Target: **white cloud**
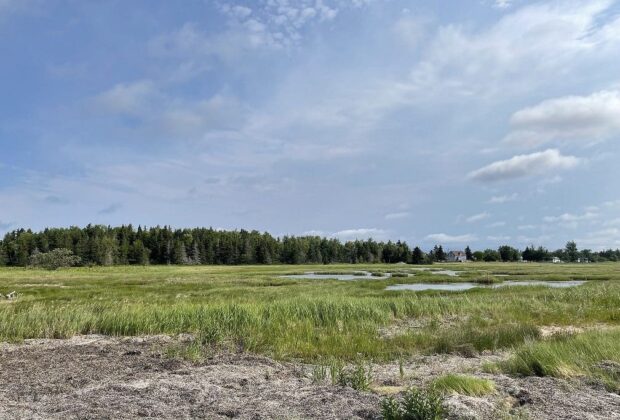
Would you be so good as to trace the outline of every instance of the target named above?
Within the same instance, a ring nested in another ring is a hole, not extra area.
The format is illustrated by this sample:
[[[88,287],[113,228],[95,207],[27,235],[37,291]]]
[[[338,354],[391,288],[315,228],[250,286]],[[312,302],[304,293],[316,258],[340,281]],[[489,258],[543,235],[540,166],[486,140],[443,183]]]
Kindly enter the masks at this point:
[[[615,206],[620,206],[620,200],[611,200],[603,203],[603,206],[610,208],[617,207]]]
[[[546,216],[543,220],[548,223],[561,222],[574,222],[590,220],[596,219],[599,217],[598,213],[591,212],[587,212],[583,214],[577,214],[565,213],[558,216]]]
[[[513,131],[506,136],[504,141],[513,144],[529,147],[535,146],[556,140],[579,140],[585,142],[591,142],[606,139],[616,135],[620,135],[620,91],[600,91],[587,96],[568,96],[546,100],[534,106],[517,111],[512,116],[510,121]]]
[[[488,202],[492,204],[501,204],[517,200],[518,196],[517,192],[512,194],[508,195],[495,196],[491,197]]]
[[[620,248],[620,228],[611,227],[608,228],[589,233],[584,237],[576,239],[577,244],[582,248],[588,247],[597,250],[602,250],[612,248]]]
[[[493,7],[499,9],[506,9],[511,7],[512,5],[512,0],[495,0],[493,4]]]
[[[404,219],[410,217],[411,213],[409,212],[399,212],[395,213],[390,213],[385,215],[385,219],[387,220],[391,220]]]
[[[231,5],[225,4],[221,6],[221,11],[229,16],[234,17],[240,19],[244,19],[252,14],[252,10],[251,8],[239,5]]]
[[[258,4],[254,9],[243,5],[223,4],[219,6],[219,10],[227,19],[227,28],[223,32],[213,33],[203,30],[193,23],[188,22],[177,31],[162,35],[152,40],[148,49],[154,56],[182,58],[182,66],[197,67],[196,74],[210,66],[204,64],[196,66],[196,61],[209,61],[215,58],[231,64],[253,52],[281,50],[299,44],[305,27],[313,23],[333,20],[338,15],[338,10],[329,0],[301,0],[296,2],[283,2],[269,1]]]
[[[356,229],[349,229],[338,231],[329,236],[333,236],[342,240],[365,239],[372,238],[377,239],[381,239],[387,236],[387,231],[376,228],[358,228]]]
[[[443,233],[437,233],[433,234],[426,235],[426,240],[435,242],[440,243],[460,243],[473,242],[479,239],[475,235],[471,234],[457,235],[451,235]]]
[[[535,175],[540,175],[552,170],[571,169],[580,163],[580,159],[573,156],[564,156],[556,149],[549,149],[542,152],[537,152],[525,155],[518,155],[506,160],[496,162],[474,171],[469,174],[469,178],[477,181],[486,182],[491,182]]]
[[[517,226],[517,229],[520,230],[532,230],[537,229],[537,225],[527,224],[525,225],[521,225]]]
[[[491,26],[476,31],[476,26],[453,24],[440,27],[435,38],[428,43],[429,47],[411,73],[412,87],[416,95],[431,94],[435,99],[441,91],[450,101],[460,96],[471,97],[475,95],[477,100],[500,96],[504,98],[556,82],[560,73],[564,76],[572,74],[590,60],[601,60],[606,63],[613,63],[620,39],[620,26],[617,20],[606,22],[601,17],[614,3],[609,0],[583,0],[566,2],[540,2],[519,8],[513,12],[503,15],[499,21]]]
[[[490,217],[490,213],[486,212],[481,212],[483,213],[476,214],[466,218],[466,222],[471,223],[477,222],[488,218]]]

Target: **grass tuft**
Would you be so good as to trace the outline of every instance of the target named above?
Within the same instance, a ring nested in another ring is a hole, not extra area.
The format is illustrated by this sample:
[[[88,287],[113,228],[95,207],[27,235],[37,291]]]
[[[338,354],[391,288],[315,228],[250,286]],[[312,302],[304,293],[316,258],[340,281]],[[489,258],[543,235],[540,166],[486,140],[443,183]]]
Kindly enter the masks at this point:
[[[526,376],[549,376],[563,378],[586,377],[602,383],[611,391],[620,393],[620,329],[593,331],[575,335],[556,336],[546,341],[531,342],[519,347],[511,358],[504,362],[499,363],[500,369],[507,373]]]
[[[495,392],[495,385],[493,381],[472,376],[466,375],[448,374],[443,376],[442,376],[433,381],[433,385],[438,392],[447,393],[456,393],[471,396],[482,396]]]

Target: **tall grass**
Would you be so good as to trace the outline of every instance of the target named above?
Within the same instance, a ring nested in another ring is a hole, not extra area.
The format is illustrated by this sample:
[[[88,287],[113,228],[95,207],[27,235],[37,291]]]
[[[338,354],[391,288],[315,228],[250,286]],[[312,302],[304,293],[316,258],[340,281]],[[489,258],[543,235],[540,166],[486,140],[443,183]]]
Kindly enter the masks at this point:
[[[433,381],[434,388],[439,392],[446,393],[450,393],[454,392],[459,394],[471,396],[482,396],[491,393],[495,391],[495,386],[494,382],[490,380],[467,375],[448,374],[438,378]]]
[[[547,341],[531,342],[520,347],[510,359],[499,364],[500,368],[508,373],[527,376],[550,376],[563,378],[586,377],[600,381],[613,391],[620,392],[620,329],[602,331],[592,331],[576,335],[555,337]]]
[[[395,359],[415,353],[460,352],[464,347],[479,351],[517,346],[538,338],[538,325],[603,323],[619,324],[620,318],[620,274],[613,265],[588,264],[589,274],[610,277],[610,281],[592,282],[574,289],[551,289],[543,287],[526,287],[491,290],[474,290],[462,293],[440,292],[386,292],[384,287],[403,279],[371,279],[352,282],[283,279],[278,276],[295,271],[320,271],[317,266],[171,267],[123,267],[79,268],[54,272],[17,269],[0,269],[0,293],[17,290],[20,297],[15,301],[0,304],[0,340],[17,341],[28,338],[65,338],[77,334],[136,335],[194,333],[200,345],[208,347],[227,347],[264,353],[279,358],[297,358],[312,361],[333,357],[353,361],[364,359],[382,360]],[[501,264],[501,271],[534,279],[550,277],[563,279],[586,274],[581,267],[567,265],[560,268],[542,265]],[[406,319],[415,319],[420,328],[396,328]],[[359,269],[390,271],[389,265],[355,266]],[[379,331],[387,326],[394,326],[396,333],[384,338]],[[466,266],[467,276],[476,276],[477,264]],[[416,281],[430,275],[419,273],[410,281]],[[350,271],[350,266],[334,266],[335,270]]]

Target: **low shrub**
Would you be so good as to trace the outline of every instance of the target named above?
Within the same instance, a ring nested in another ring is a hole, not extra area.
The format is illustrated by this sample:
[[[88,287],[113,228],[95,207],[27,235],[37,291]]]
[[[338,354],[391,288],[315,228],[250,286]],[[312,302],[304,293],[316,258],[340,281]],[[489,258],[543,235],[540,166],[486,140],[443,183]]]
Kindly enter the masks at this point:
[[[433,388],[427,389],[421,389],[413,387],[405,391],[403,398],[399,401],[392,397],[385,398],[381,403],[381,412],[383,420],[440,420],[444,414],[443,403],[443,398],[439,392]]]
[[[330,364],[329,368],[332,384],[344,387],[348,386],[357,390],[364,391],[369,390],[372,379],[372,371],[370,365],[366,368],[361,362],[352,367],[346,367],[342,361],[335,360]]]
[[[75,256],[71,250],[63,248],[58,248],[44,253],[36,251],[31,255],[29,263],[30,267],[42,268],[50,270],[55,270],[59,268],[76,266],[76,265],[80,264],[81,260],[79,256]]]

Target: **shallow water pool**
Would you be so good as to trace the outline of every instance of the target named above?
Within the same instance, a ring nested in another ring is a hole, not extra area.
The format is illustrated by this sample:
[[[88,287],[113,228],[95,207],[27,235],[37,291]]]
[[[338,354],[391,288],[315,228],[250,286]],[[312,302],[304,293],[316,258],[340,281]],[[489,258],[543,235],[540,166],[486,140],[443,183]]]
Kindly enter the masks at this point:
[[[468,282],[438,283],[425,283],[399,284],[387,286],[385,290],[390,290],[394,291],[403,290],[421,291],[428,290],[461,291],[477,288],[495,288],[517,286],[545,286],[555,288],[560,288],[575,287],[584,284],[585,281],[572,280],[568,281],[539,281],[534,280],[530,281],[507,281],[500,283],[490,285]]]

